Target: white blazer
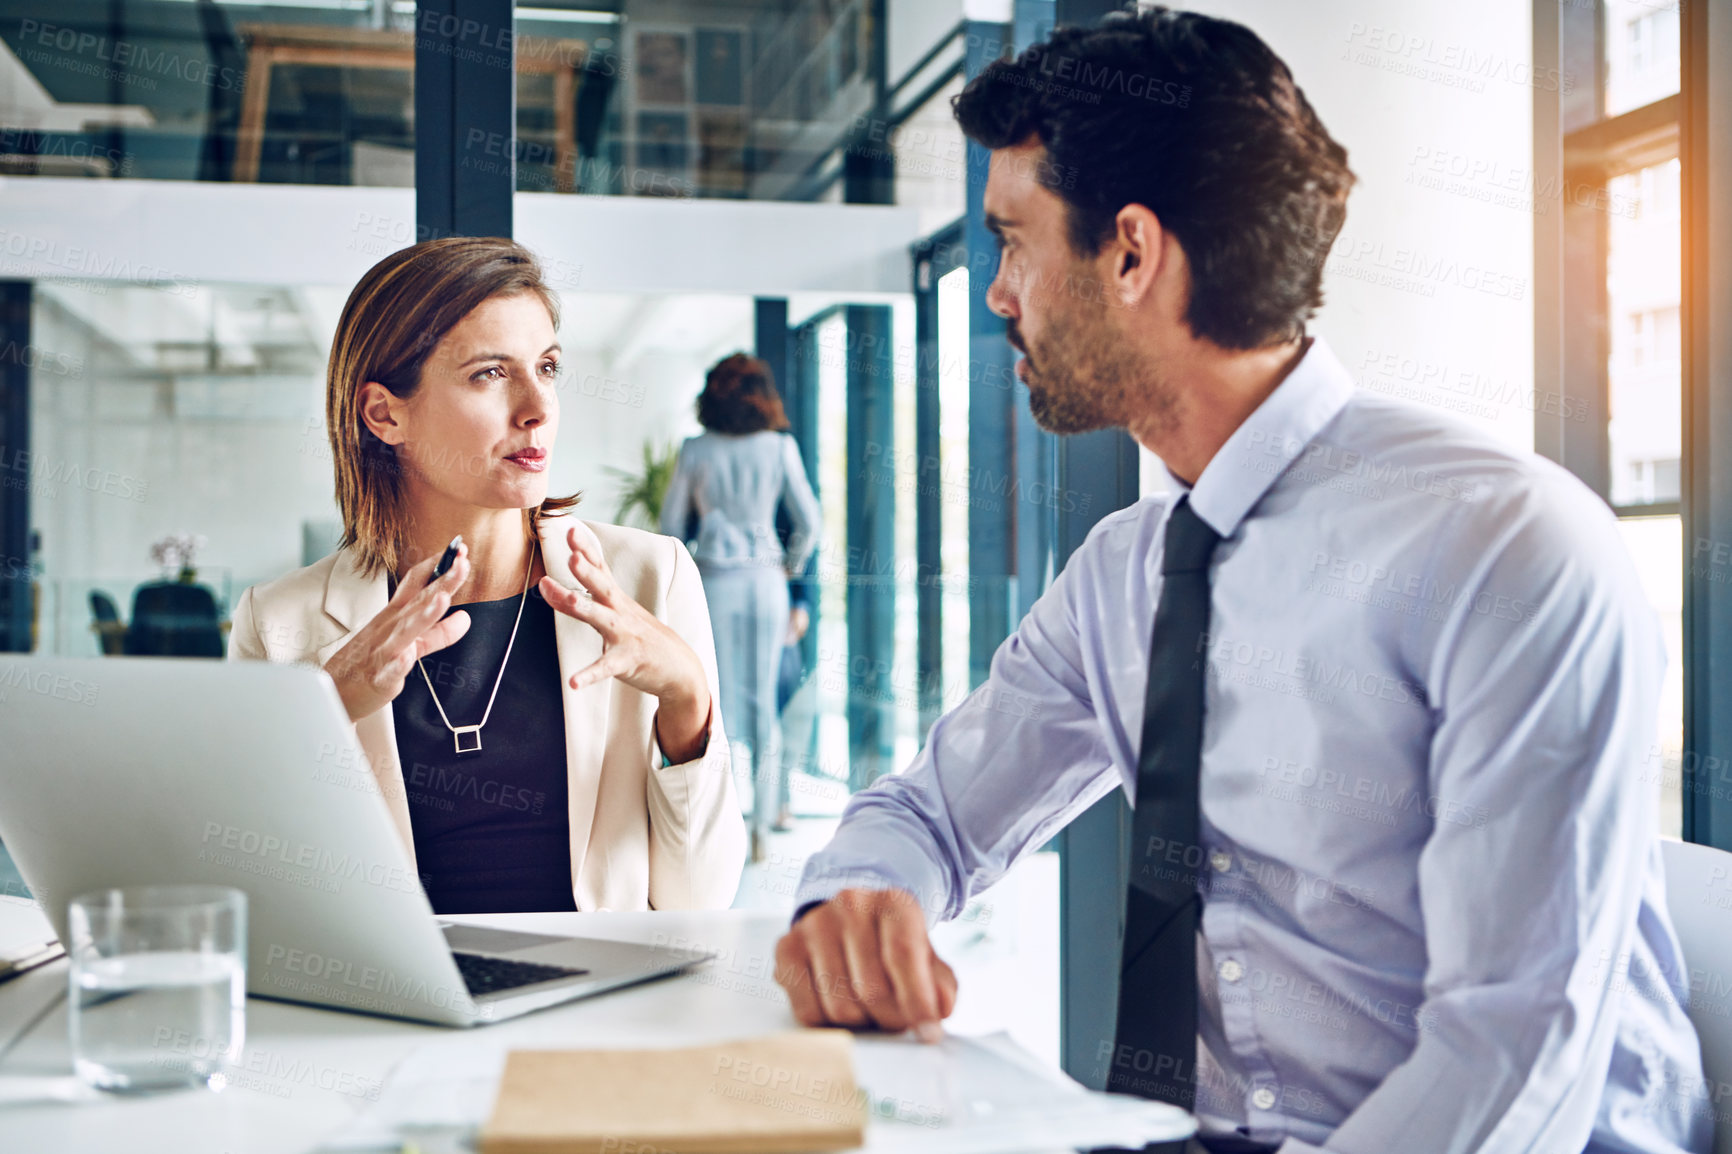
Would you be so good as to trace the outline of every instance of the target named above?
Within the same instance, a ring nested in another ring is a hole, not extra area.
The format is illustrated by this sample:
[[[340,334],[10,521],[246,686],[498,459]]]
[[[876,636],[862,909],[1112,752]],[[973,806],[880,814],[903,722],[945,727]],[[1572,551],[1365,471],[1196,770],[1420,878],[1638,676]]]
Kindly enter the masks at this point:
[[[746,853],[745,829],[735,792],[721,713],[711,624],[696,567],[682,543],[662,535],[562,515],[540,518],[544,569],[562,586],[579,587],[568,566],[567,528],[574,525],[598,547],[621,588],[683,637],[702,662],[712,700],[708,746],[698,759],[661,768],[662,756],[652,732],[657,700],[612,678],[575,692],[569,686],[570,676],[602,655],[602,637],[591,625],[554,612],[567,748],[573,897],[579,911],[726,908],[735,895]],[[312,565],[244,591],[233,614],[228,657],[324,664],[387,604],[387,577],[362,578],[353,549],[342,549]],[[353,725],[357,741],[413,863],[414,843],[390,704]]]

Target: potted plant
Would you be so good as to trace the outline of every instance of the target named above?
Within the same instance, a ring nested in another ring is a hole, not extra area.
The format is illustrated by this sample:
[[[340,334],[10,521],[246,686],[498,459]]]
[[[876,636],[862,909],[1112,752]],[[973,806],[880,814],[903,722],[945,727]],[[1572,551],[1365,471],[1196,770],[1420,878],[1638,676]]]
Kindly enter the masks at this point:
[[[204,546],[207,540],[205,536],[182,531],[164,537],[150,546],[150,555],[163,569],[163,579],[168,580],[174,575],[181,584],[196,584],[197,574],[193,562],[197,551]]]
[[[606,469],[619,483],[619,504],[615,520],[621,524],[639,522],[640,526],[659,532],[663,502],[677,462],[678,447],[674,442],[658,443],[646,440],[642,447],[642,469],[638,472],[610,467]]]

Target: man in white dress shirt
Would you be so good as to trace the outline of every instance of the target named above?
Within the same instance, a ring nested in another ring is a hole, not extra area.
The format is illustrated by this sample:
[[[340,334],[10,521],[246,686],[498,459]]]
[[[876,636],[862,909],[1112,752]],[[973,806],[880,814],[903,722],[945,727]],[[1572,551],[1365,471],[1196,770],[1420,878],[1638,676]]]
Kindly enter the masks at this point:
[[[1201,907],[1195,935],[1196,1060],[1175,1063],[1193,1089],[1202,1149],[1382,1154],[1706,1151],[1713,1119],[1664,890],[1656,832],[1657,782],[1642,769],[1654,740],[1665,653],[1610,510],[1567,472],[1433,409],[1361,392],[1321,338],[1306,335],[1353,175],[1280,60],[1245,27],[1158,9],[1071,31],[986,70],[956,101],[963,130],[993,151],[984,207],[1003,254],[987,303],[1007,319],[1036,420],[1059,434],[1121,426],[1165,462],[1172,492],[1105,517],[996,655],[987,682],[937,722],[912,766],[854,797],[834,839],[807,867],[794,926],[778,948],[778,976],[802,1022],[934,1032],[955,1001],[955,982],[926,933],[1111,789],[1135,790],[1169,522],[1184,516],[1206,536],[1201,733],[1192,756],[1196,844],[1149,845],[1194,879]],[[1121,1037],[1097,1039],[1102,1074],[1140,1061]]]

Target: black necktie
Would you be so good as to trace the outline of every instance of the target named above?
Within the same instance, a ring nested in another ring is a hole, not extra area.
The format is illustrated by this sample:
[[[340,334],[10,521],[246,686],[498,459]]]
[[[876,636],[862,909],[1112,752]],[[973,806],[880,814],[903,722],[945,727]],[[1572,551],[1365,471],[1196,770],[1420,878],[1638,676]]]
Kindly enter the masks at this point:
[[[1187,498],[1181,498],[1168,518],[1162,564],[1163,581],[1153,627],[1126,894],[1125,926],[1115,1044],[1106,1089],[1168,1102],[1188,1110],[1194,1106],[1198,987],[1196,940],[1202,907],[1196,880],[1205,860],[1200,837],[1199,783],[1207,641],[1210,618],[1209,562],[1221,537],[1195,514]]]

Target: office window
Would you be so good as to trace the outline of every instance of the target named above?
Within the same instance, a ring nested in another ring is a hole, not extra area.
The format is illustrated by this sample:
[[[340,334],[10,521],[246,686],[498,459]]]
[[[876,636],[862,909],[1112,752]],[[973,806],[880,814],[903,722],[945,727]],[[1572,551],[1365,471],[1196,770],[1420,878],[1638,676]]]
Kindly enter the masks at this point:
[[[1615,0],[1602,6],[1606,42],[1604,107],[1606,116],[1618,115],[1678,91],[1680,78],[1680,27],[1678,7],[1664,0]]]
[[[939,344],[941,548],[943,607],[942,683],[945,709],[968,693],[970,644],[968,519],[969,309],[968,269],[960,266],[938,280]],[[964,478],[960,487],[948,479]]]
[[[850,686],[847,591],[849,547],[847,509],[848,464],[847,445],[847,329],[842,312],[832,312],[819,326],[817,340],[821,354],[818,361],[818,489],[822,512],[822,550],[819,562],[817,669],[816,674],[818,763],[829,773],[846,780],[849,761],[847,698]]]
[[[1614,352],[1614,360],[1622,359],[1630,369],[1678,364],[1680,350],[1680,314],[1677,305],[1662,308],[1641,309],[1625,313],[1627,346],[1620,352]]]
[[[1592,350],[1562,375],[1562,389],[1589,412],[1605,412],[1604,432],[1588,421],[1563,430],[1564,456],[1612,504],[1667,643],[1668,666],[1655,745],[1643,771],[1661,779],[1661,833],[1676,836],[1682,831],[1683,680],[1681,479],[1683,471],[1681,329],[1681,186],[1678,154],[1679,14],[1675,6],[1644,0],[1602,0],[1592,8],[1568,6],[1560,10],[1563,59],[1583,63],[1577,90],[1562,97],[1565,277],[1562,334],[1566,348]]]
[[[1608,189],[1606,284],[1610,345],[1607,370],[1610,420],[1611,500],[1616,507],[1678,502],[1678,466],[1681,455],[1680,236],[1678,162],[1675,158],[1611,178]]]
[[[1620,517],[1619,527],[1635,563],[1645,592],[1659,619],[1668,659],[1661,695],[1659,741],[1642,768],[1642,773],[1659,775],[1661,787],[1660,828],[1663,834],[1676,837],[1682,828],[1682,785],[1681,762],[1684,670],[1681,662],[1683,589],[1681,518],[1676,515]],[[1676,486],[1677,470],[1673,461],[1672,482]]]
[[[898,673],[893,682],[896,693],[896,723],[891,764],[897,771],[911,762],[923,740],[919,706],[921,691],[917,638],[919,625],[917,605],[918,583],[925,579],[916,565],[918,491],[925,478],[914,450],[916,433],[916,337],[915,302],[911,297],[896,301],[892,308],[893,357],[893,439],[898,451],[891,455],[896,464],[894,524],[895,528],[893,665]]]

